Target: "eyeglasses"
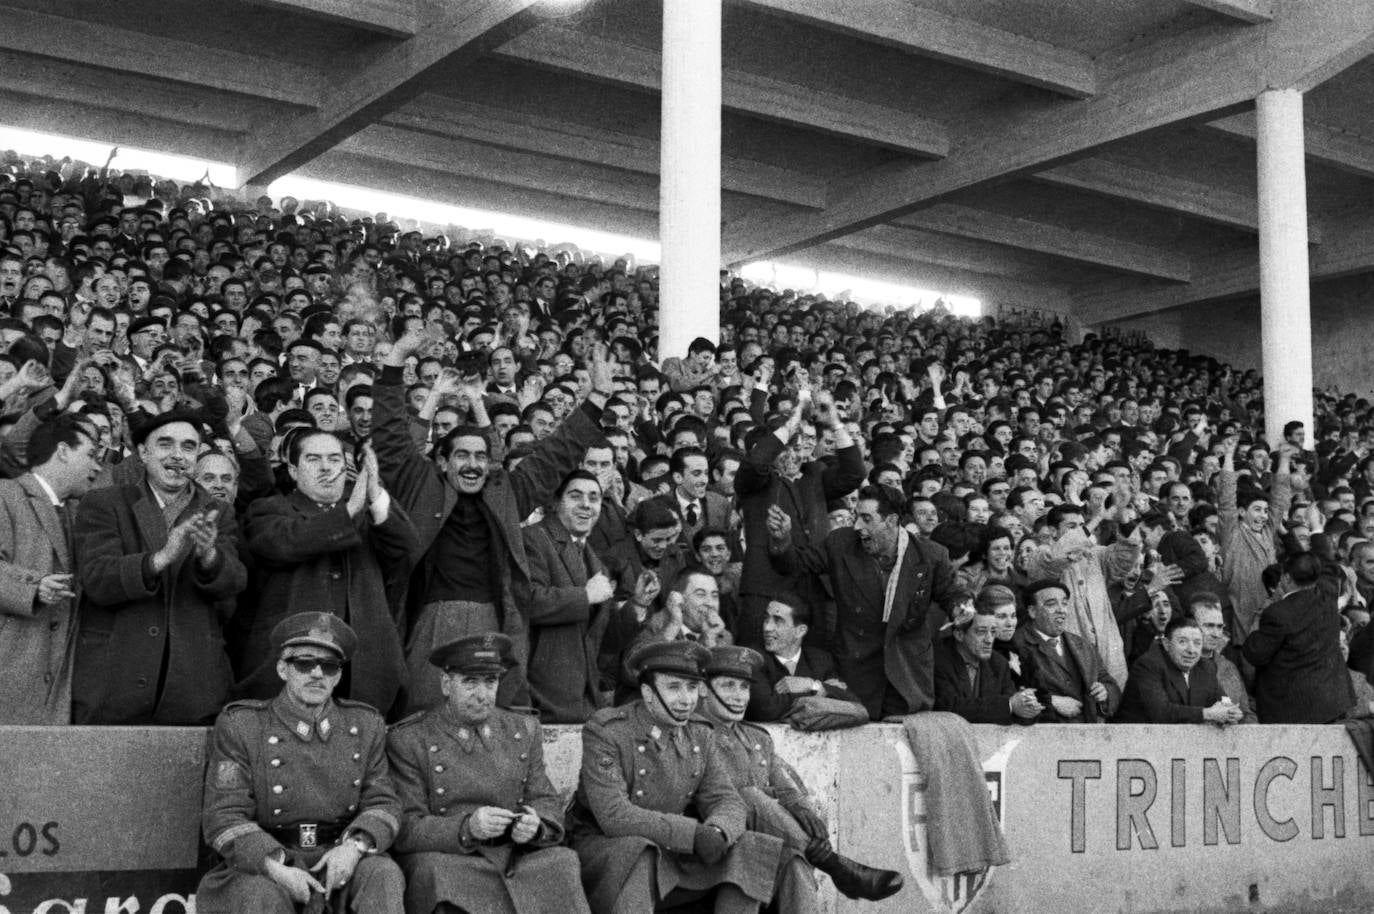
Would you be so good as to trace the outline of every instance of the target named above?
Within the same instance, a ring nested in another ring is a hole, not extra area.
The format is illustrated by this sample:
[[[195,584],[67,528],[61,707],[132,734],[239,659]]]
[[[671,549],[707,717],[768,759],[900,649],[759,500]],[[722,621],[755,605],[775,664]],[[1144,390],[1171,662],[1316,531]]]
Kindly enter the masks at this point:
[[[332,677],[340,674],[344,665],[342,661],[329,659],[309,658],[294,658],[286,661],[295,671],[303,675],[310,675],[317,667],[327,677]]]

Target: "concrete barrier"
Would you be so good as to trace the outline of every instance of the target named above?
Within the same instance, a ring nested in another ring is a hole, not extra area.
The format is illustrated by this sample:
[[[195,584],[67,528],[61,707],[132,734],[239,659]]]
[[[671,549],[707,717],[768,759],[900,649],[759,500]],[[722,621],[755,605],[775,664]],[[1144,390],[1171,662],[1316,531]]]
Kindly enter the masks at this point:
[[[1374,838],[1374,785],[1340,727],[1150,727],[1144,726],[976,727],[987,783],[1003,821],[1014,860],[1010,866],[954,879],[933,879],[925,868],[924,782],[899,726],[879,725],[839,733],[807,734],[773,727],[778,747],[796,766],[829,819],[838,848],[860,860],[908,873],[907,889],[880,905],[851,903],[822,880],[821,907],[829,914],[868,912],[1066,912],[1357,911],[1374,909],[1374,874],[1367,865]],[[0,914],[178,914],[195,911],[193,891],[199,867],[198,819],[207,732],[197,729],[0,728]],[[575,727],[546,727],[544,739],[551,777],[567,793],[574,787],[580,754],[580,734]]]

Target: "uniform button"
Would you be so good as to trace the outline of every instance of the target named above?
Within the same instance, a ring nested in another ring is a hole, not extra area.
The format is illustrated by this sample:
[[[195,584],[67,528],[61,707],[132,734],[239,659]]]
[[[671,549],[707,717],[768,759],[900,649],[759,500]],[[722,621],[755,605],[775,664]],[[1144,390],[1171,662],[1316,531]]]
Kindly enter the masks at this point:
[[[281,794],[284,789],[282,785],[273,785],[271,789],[274,794]]]
[[[273,811],[273,815],[275,816],[279,816],[283,813],[281,809],[274,809]]]
[[[642,776],[647,774],[647,770],[645,769],[639,769],[639,770],[638,774]]]
[[[514,738],[518,740],[522,738],[522,734],[518,731],[514,733]]]
[[[279,741],[279,737],[274,735],[269,737],[267,741],[270,745],[276,745]]]
[[[438,751],[438,746],[436,745],[431,745],[429,748],[429,752],[434,753]]]
[[[525,760],[529,757],[527,753],[522,753],[520,756],[520,760]]]
[[[335,572],[331,572],[329,576],[333,580],[339,580],[341,577],[341,573],[336,571]]]
[[[695,745],[693,747],[693,752],[699,754],[700,750],[699,746]]]
[[[349,730],[350,735],[357,735],[359,731],[356,726],[352,726]]]
[[[272,767],[278,767],[282,764],[281,759],[277,758],[273,758],[270,762]]]
[[[354,787],[361,786],[361,779],[355,779],[353,783]]]
[[[441,787],[436,788],[436,794],[441,795],[445,795],[445,788]]]
[[[637,790],[635,794],[637,798],[638,797],[642,797],[643,795],[643,791],[641,790]]]
[[[641,753],[645,752],[645,746],[641,745],[637,746],[637,751]]]
[[[440,807],[438,811],[441,815],[447,813],[448,809],[447,807]]]
[[[137,679],[136,685],[141,688],[148,686],[148,680],[142,676]]]
[[[434,767],[435,772],[442,773],[444,770],[444,766],[441,764]]]
[[[352,805],[347,806],[347,811],[352,812],[354,812],[357,808],[356,804]]]
[[[156,637],[160,635],[160,628],[156,626],[151,626],[148,631],[148,634],[153,637]]]
[[[360,760],[361,756],[360,753],[355,753],[353,756],[353,760],[356,761]]]

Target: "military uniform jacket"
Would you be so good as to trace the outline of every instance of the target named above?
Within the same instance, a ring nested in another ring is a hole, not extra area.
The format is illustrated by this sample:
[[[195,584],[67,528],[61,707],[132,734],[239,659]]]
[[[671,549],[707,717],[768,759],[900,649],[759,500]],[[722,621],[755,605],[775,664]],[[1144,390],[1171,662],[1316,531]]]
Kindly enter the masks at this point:
[[[506,852],[509,844],[502,848],[463,843],[459,838],[461,823],[480,806],[494,806],[517,812],[526,804],[536,810],[545,826],[543,836],[526,847],[541,847],[561,844],[563,834],[561,798],[547,776],[543,759],[541,730],[537,719],[497,708],[486,722],[476,725],[461,723],[444,705],[396,724],[390,735],[388,749],[393,777],[402,804],[403,826],[394,848],[398,853],[435,852],[462,854]]]
[[[737,789],[756,788],[775,799],[785,808],[804,801],[807,794],[800,778],[790,765],[777,755],[771,735],[764,727],[741,721],[716,721],[712,735],[719,758]]]
[[[334,700],[314,724],[298,718],[282,695],[270,701],[243,701],[230,704],[218,718],[213,732],[202,819],[203,837],[233,871],[258,874],[263,859],[284,846],[263,829],[310,823],[339,824],[369,834],[379,852],[390,847],[400,826],[401,807],[387,767],[383,717],[364,703]]]
[[[747,809],[715,747],[710,723],[695,719],[676,729],[659,725],[640,700],[632,704],[598,711],[583,728],[583,746],[579,784],[569,816],[569,830],[583,867],[583,879],[593,911],[609,909],[643,849],[659,848],[658,889],[660,896],[679,883],[695,889],[729,881],[751,897],[763,901],[771,897],[781,844],[773,838],[770,845],[743,839],[768,837],[746,832]],[[719,827],[733,845],[740,842],[722,862],[709,868],[692,857],[696,826],[702,822]]]

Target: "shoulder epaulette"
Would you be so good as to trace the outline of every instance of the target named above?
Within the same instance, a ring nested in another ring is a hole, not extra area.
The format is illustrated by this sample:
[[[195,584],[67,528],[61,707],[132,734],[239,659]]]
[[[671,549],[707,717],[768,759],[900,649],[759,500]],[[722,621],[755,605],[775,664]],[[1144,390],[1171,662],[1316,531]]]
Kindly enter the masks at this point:
[[[226,714],[233,711],[252,710],[261,710],[267,708],[271,701],[267,699],[242,699],[231,702],[222,709],[222,714]]]
[[[621,720],[627,720],[629,717],[629,708],[626,706],[618,706],[616,707],[604,708],[599,710],[589,719],[588,723],[603,724]]]
[[[428,711],[418,711],[388,726],[388,730],[396,730],[408,726],[417,722],[427,715]]]
[[[365,702],[347,699],[338,698],[334,698],[334,703],[340,707],[355,710],[362,710],[379,717],[381,716],[374,706]]]

